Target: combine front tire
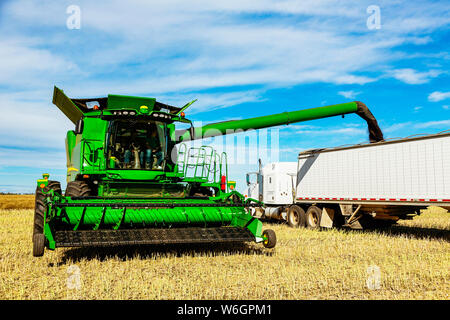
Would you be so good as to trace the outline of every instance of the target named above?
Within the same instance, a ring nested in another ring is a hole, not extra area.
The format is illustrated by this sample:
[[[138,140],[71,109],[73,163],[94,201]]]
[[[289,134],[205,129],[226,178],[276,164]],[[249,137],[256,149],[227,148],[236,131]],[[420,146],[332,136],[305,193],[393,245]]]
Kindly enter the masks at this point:
[[[270,229],[264,230],[262,235],[264,240],[263,239],[263,243],[264,247],[269,248],[274,248],[276,244],[277,240],[276,235],[274,231]]]
[[[40,187],[37,187],[35,195],[35,205],[34,224],[33,235],[37,233],[43,234],[44,218],[45,210],[46,212],[45,196]],[[44,189],[45,192],[52,190],[61,194],[62,192],[60,183],[57,181],[48,181],[48,185]]]
[[[37,187],[35,195],[35,210],[34,215],[33,238],[32,236],[33,244],[33,256],[42,256],[44,252],[45,241],[44,230],[44,218],[47,207],[45,203],[45,196],[40,187]],[[53,190],[58,193],[62,194],[60,182],[56,181],[48,181],[48,185],[44,189],[45,193],[46,192]]]
[[[300,207],[296,205],[293,205],[289,207],[287,215],[287,221],[289,226],[294,228],[305,227],[306,223],[306,214],[304,210]]]
[[[86,197],[91,195],[91,189],[88,184],[84,181],[72,181],[67,184],[65,195],[67,197]]]

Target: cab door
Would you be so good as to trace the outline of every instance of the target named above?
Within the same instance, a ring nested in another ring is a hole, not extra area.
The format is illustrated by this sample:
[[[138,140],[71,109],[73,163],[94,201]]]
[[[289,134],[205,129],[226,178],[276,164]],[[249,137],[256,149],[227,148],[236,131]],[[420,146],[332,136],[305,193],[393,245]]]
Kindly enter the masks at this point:
[[[82,138],[81,143],[81,162],[82,166],[81,171],[84,173],[97,173],[105,170],[106,164],[104,152],[107,123],[108,122],[98,118],[85,118]]]

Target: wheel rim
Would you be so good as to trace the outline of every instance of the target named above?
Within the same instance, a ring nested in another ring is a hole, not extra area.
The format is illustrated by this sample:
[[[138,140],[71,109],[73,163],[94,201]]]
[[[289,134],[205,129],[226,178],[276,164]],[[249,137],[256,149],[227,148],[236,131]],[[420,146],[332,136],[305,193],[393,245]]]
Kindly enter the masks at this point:
[[[308,216],[308,221],[310,225],[311,226],[316,227],[318,222],[318,217],[316,213],[317,212],[311,212]]]
[[[291,213],[290,218],[292,224],[297,225],[299,222],[299,217],[298,213],[294,211],[294,212]]]

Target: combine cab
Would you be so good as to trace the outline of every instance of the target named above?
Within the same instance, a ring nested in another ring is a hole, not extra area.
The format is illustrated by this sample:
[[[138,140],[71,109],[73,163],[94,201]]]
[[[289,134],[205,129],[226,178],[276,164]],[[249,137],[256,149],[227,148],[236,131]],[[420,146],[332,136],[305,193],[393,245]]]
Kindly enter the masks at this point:
[[[75,129],[67,133],[66,141],[67,163],[67,187],[63,195],[59,182],[50,180],[47,173],[37,182],[33,240],[33,256],[42,256],[45,248],[127,245],[183,243],[209,243],[254,241],[272,249],[276,243],[276,234],[271,230],[262,231],[262,222],[248,214],[249,207],[261,205],[258,201],[246,198],[234,189],[235,183],[228,180],[226,154],[217,152],[209,147],[191,148],[182,142],[229,133],[228,129],[255,129],[349,113],[358,113],[368,121],[371,136],[379,136],[378,127],[365,106],[356,102],[250,119],[231,121],[194,128],[184,113],[192,102],[180,108],[161,103],[152,98],[111,95],[105,98],[85,99],[71,99],[55,86],[53,102],[75,125]],[[177,130],[175,124],[186,124],[190,129]]]

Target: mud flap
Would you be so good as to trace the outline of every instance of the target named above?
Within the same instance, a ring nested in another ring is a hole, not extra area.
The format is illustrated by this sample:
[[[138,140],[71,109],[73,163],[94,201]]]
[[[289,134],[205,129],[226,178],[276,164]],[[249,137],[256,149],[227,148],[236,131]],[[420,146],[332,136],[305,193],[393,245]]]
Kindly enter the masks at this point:
[[[333,209],[323,207],[325,208],[322,209],[322,213],[320,221],[320,227],[328,228],[332,228],[333,226],[334,217],[335,213]]]

